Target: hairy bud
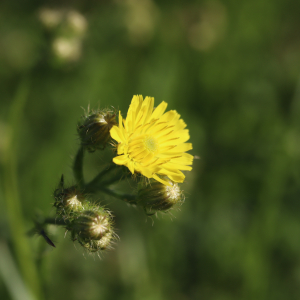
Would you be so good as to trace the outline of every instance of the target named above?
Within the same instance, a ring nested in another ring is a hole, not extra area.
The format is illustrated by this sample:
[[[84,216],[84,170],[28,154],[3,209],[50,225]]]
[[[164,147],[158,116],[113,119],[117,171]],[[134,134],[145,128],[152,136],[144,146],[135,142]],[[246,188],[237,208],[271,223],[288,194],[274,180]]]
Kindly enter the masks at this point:
[[[73,212],[79,211],[83,210],[82,202],[86,201],[85,200],[85,196],[82,192],[76,185],[68,188],[64,188],[64,179],[62,175],[62,177],[59,186],[56,190],[55,189],[54,196],[55,200],[54,205],[57,209],[57,214],[64,216],[66,216]]]
[[[83,239],[80,237],[78,239],[79,243],[85,248],[89,251],[92,252],[102,251],[107,249],[111,249],[112,247],[113,240],[115,240],[115,235],[113,231],[111,230],[105,234],[101,239],[97,240],[93,240]]]
[[[113,228],[113,223],[111,213],[98,206],[90,206],[90,210],[88,209],[78,214],[76,218],[74,218],[70,228],[73,240],[77,240],[82,246],[91,252],[94,252],[110,248],[115,235]],[[89,204],[85,205],[89,207]]]
[[[81,238],[86,239],[99,240],[110,230],[111,222],[109,213],[104,210],[99,209],[98,211],[90,211],[88,210],[81,213],[74,221],[72,226],[72,230]]]
[[[92,112],[84,116],[78,126],[78,133],[81,140],[82,146],[86,147],[89,152],[93,152],[98,149],[103,150],[106,146],[108,142],[111,138],[110,134],[110,130],[113,126],[117,124],[115,114],[107,110],[102,110],[100,111]]]
[[[143,207],[148,215],[154,214],[158,211],[167,211],[172,208],[177,204],[184,202],[184,196],[177,183],[165,178],[170,185],[166,185],[159,182],[155,180],[151,180],[149,184],[145,185],[144,183],[140,183],[138,189],[137,204]]]

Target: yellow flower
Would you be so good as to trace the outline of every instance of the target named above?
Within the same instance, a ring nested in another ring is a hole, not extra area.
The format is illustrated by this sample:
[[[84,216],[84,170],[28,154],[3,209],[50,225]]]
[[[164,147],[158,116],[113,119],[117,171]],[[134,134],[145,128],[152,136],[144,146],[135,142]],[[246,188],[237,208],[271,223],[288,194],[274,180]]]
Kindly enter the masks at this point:
[[[186,143],[190,136],[187,129],[183,129],[187,126],[174,109],[165,113],[167,102],[162,102],[154,109],[154,97],[147,97],[143,101],[143,96],[133,96],[133,98],[127,114],[127,118],[123,120],[119,111],[119,126],[114,126],[110,131],[111,137],[118,142],[117,153],[119,154],[113,160],[115,164],[127,166],[133,175],[136,171],[148,178],[152,178],[166,185],[170,185],[167,180],[163,180],[160,176],[166,176],[171,180],[175,182],[183,182],[185,177],[181,170],[186,170],[190,171],[192,168],[193,156],[185,152],[192,149],[192,143]]]

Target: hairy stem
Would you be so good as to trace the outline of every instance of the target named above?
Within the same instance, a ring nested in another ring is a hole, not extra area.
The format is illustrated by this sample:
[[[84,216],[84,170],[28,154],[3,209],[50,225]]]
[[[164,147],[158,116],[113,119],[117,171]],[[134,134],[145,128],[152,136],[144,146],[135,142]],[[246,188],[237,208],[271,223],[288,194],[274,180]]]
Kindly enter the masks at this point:
[[[107,170],[102,171],[102,172],[98,175],[89,183],[85,185],[85,191],[88,193],[94,193],[101,190],[105,187],[109,186],[114,183],[121,180],[126,178],[120,168],[113,176],[106,180],[101,181],[102,178],[106,175],[107,175],[110,170],[114,170],[116,166],[112,166],[112,168]]]
[[[83,187],[84,185],[83,167],[84,149],[82,146],[78,149],[78,151],[76,155],[73,167],[74,176],[76,180],[79,185],[79,186]]]
[[[100,190],[105,193],[116,198],[126,202],[130,204],[137,204],[136,200],[136,196],[134,195],[128,194],[124,194],[114,190],[112,190],[106,187],[101,187]]]
[[[115,164],[109,164],[109,166],[99,173],[92,181],[87,184],[86,183],[85,189],[89,191],[90,192],[92,192],[92,190],[97,189],[98,184],[99,185],[101,186],[101,180],[113,170],[117,167],[116,166]]]
[[[66,219],[60,218],[55,217],[57,218],[47,218],[45,219],[43,224],[47,224],[58,225],[67,226],[71,223]]]

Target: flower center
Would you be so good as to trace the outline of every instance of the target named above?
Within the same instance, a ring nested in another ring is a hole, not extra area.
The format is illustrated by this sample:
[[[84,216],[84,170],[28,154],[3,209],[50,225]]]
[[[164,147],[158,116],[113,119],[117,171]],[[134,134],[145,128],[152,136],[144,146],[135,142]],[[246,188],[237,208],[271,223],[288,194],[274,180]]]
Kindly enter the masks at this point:
[[[144,142],[144,145],[146,149],[150,152],[155,153],[158,149],[158,144],[156,140],[156,139],[151,136],[146,136],[143,142]]]

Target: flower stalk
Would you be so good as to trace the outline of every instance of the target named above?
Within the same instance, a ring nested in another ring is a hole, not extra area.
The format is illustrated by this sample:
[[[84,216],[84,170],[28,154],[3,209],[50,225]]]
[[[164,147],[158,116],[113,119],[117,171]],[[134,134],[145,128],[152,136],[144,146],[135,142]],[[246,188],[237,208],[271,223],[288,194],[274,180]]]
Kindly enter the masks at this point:
[[[74,176],[76,180],[76,181],[80,186],[84,186],[84,182],[83,167],[84,149],[85,148],[81,146],[78,150],[78,151],[75,158],[73,168]]]

